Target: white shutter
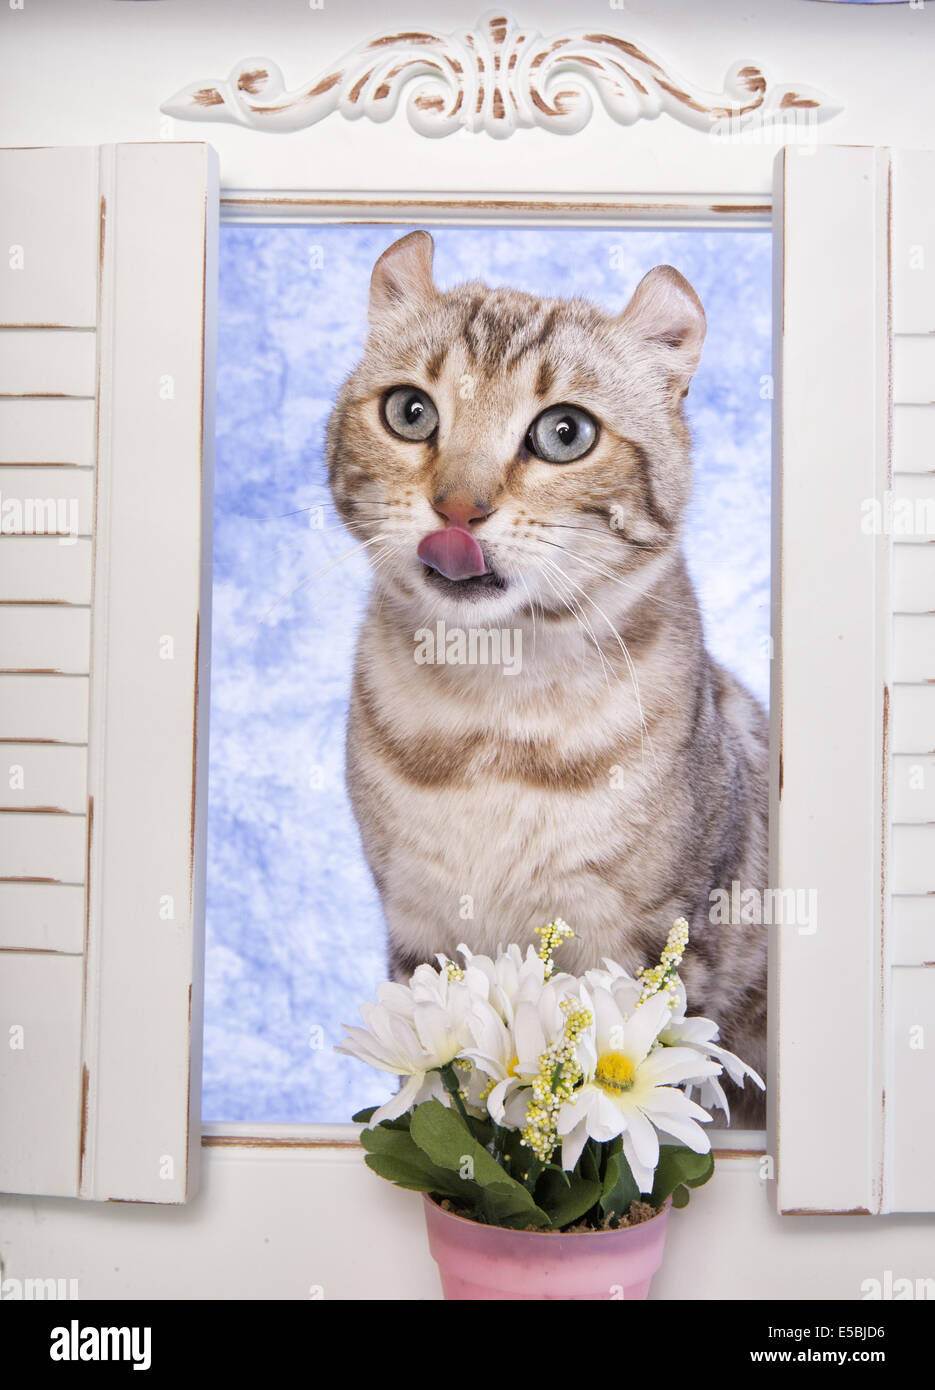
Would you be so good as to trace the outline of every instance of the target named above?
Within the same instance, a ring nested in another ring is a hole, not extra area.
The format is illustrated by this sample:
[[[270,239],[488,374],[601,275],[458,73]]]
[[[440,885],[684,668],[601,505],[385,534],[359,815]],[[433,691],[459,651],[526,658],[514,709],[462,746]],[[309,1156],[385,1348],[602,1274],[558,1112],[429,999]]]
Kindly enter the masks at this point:
[[[192,1193],[200,1141],[199,1086],[210,575],[214,294],[218,197],[216,159],[209,147],[194,143],[0,150],[0,606],[0,1190],[103,1199],[179,1203]]]
[[[889,1001],[887,1024],[884,1208],[898,1212],[935,1209],[930,1156],[935,1138],[935,151],[899,151],[893,155],[893,481],[894,506],[911,512],[914,528],[907,533],[893,524],[893,610],[894,614],[893,721],[888,815],[891,837],[887,974]]]
[[[935,760],[935,535],[899,535],[899,498],[935,498],[935,310],[935,156],[857,147],[791,148],[776,160],[776,425],[774,601],[772,882],[779,888],[818,889],[818,921],[813,935],[790,925],[773,928],[770,974],[774,1074],[770,1142],[777,1161],[780,1211],[918,1211],[935,1209],[927,1154],[935,1138]]]

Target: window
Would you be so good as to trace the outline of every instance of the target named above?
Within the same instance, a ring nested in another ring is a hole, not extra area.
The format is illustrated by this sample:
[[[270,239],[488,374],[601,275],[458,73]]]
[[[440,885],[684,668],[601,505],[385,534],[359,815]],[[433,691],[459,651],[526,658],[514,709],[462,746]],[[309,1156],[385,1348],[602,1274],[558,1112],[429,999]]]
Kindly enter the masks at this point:
[[[164,145],[3,151],[2,245],[22,249],[2,278],[5,398],[0,401],[3,498],[75,500],[77,545],[61,548],[57,534],[4,534],[5,557],[35,544],[35,559],[11,568],[0,611],[0,735],[26,773],[22,799],[0,811],[0,893],[4,897],[2,1023],[0,1179],[7,1190],[180,1203],[192,1189],[197,1142],[205,796],[203,718],[208,687],[208,568],[201,563],[210,478],[213,232],[217,203],[214,157],[203,145]],[[925,1156],[935,1128],[927,1029],[932,1014],[931,831],[926,791],[931,755],[931,546],[895,530],[896,502],[931,503],[932,406],[930,336],[935,331],[933,157],[842,145],[781,154],[774,203],[776,376],[772,708],[773,882],[819,893],[818,930],[774,932],[770,978],[774,1117],[768,1147],[778,1164],[781,1211],[920,1211],[931,1203]],[[699,202],[685,201],[682,216],[700,218]]]
[[[344,743],[354,650],[373,571],[334,509],[327,482],[323,435],[338,389],[361,355],[367,328],[367,296],[373,263],[411,226],[225,224],[221,230],[207,913],[204,1116],[208,1122],[341,1122],[391,1091],[372,1069],[331,1049],[388,971],[386,927],[345,789]],[[643,274],[658,264],[675,264],[700,294],[708,319],[706,345],[685,406],[694,435],[694,491],[686,528],[688,560],[704,613],[709,649],[767,706],[769,671],[770,336],[771,254],[769,231],[615,227],[614,225],[434,226],[436,282],[443,288],[474,279],[546,296],[585,296],[615,314],[622,310]]]

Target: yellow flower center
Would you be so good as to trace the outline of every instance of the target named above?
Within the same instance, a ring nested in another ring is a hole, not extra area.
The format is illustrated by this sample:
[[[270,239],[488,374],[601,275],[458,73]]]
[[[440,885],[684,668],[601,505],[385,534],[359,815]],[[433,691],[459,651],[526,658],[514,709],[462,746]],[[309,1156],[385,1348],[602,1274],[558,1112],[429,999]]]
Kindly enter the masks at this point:
[[[507,1075],[511,1077],[516,1077],[516,1069],[518,1065],[518,1057],[515,1053],[507,1068]]]
[[[599,1059],[595,1075],[596,1082],[606,1089],[615,1092],[623,1092],[632,1088],[634,1081],[636,1069],[632,1061],[621,1052],[604,1053]]]

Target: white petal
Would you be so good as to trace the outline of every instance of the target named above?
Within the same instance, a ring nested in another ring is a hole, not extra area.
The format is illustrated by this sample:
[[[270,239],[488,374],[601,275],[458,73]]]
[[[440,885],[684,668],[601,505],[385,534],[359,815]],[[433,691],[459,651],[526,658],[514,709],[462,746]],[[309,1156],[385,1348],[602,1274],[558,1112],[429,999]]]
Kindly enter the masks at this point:
[[[711,1116],[680,1089],[669,1087],[657,1087],[639,1100],[640,1108],[651,1118],[660,1117],[660,1123],[670,1117],[689,1119],[697,1119],[704,1123],[710,1122]]]
[[[639,1069],[639,1080],[641,1084],[645,1081],[652,1085],[660,1085],[701,1079],[707,1076],[720,1074],[720,1066],[692,1048],[672,1047],[664,1046],[647,1055]]]
[[[421,1089],[424,1078],[423,1074],[415,1074],[409,1078],[396,1095],[376,1110],[368,1123],[371,1128],[384,1120],[397,1118],[415,1105],[417,1097]]]
[[[658,992],[638,1006],[626,1024],[625,1045],[621,1050],[625,1052],[635,1064],[642,1063],[670,1015],[670,1005],[664,994]]]
[[[709,1152],[711,1147],[710,1138],[693,1120],[676,1118],[672,1114],[656,1119],[659,1127],[695,1152],[700,1154]]]
[[[638,1108],[627,1113],[627,1132],[631,1137],[634,1151],[638,1160],[643,1167],[654,1171],[658,1162],[659,1150],[658,1137],[655,1129],[648,1118]]]
[[[655,1165],[649,1166],[642,1162],[636,1152],[630,1133],[626,1131],[622,1135],[623,1150],[638,1188],[641,1194],[648,1194],[652,1190]]]
[[[749,1076],[761,1090],[765,1090],[765,1083],[756,1071],[734,1054],[725,1049],[718,1046],[709,1046],[708,1051],[721,1062],[728,1075],[739,1085],[743,1085],[745,1076]]]
[[[414,1010],[414,1022],[420,1042],[436,1065],[444,1065],[456,1055],[459,1049],[459,1041],[452,1027],[452,1021],[448,1012],[438,1004],[427,1002],[418,1002]]]
[[[562,1138],[561,1161],[564,1171],[572,1171],[575,1167],[588,1138],[586,1125],[583,1121],[578,1127]]]
[[[546,1048],[547,1042],[539,1018],[539,1014],[535,1005],[526,1001],[520,1001],[516,1006],[513,1034],[517,1058],[517,1070],[524,1075],[535,1075],[539,1068],[539,1058]]]

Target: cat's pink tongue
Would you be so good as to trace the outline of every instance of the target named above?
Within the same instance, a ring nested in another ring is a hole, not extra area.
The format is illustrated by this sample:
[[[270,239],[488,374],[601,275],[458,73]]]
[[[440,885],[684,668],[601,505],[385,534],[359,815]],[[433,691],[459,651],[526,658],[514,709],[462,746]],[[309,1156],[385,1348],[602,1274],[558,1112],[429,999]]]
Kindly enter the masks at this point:
[[[481,547],[467,531],[457,526],[450,526],[426,535],[418,544],[417,555],[421,561],[451,580],[457,581],[485,574],[487,568]]]

